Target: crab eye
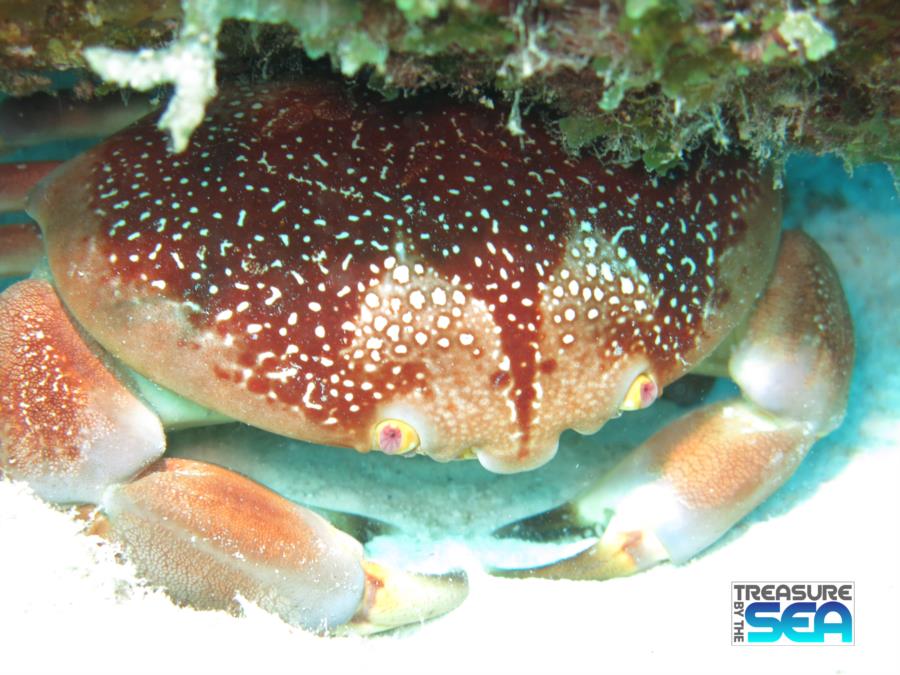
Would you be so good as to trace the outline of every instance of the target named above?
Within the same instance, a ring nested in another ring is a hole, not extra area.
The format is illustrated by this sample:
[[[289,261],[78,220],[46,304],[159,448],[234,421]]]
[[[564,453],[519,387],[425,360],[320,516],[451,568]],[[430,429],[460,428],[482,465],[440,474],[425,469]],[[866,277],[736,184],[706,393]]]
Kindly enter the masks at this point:
[[[642,373],[636,377],[630,386],[620,406],[620,410],[627,411],[637,410],[645,408],[652,404],[657,398],[659,391],[656,383],[652,376],[646,373]]]
[[[419,436],[413,427],[403,421],[395,419],[387,419],[378,423],[373,430],[373,447],[388,454],[406,454],[414,451],[419,447],[420,441]]]

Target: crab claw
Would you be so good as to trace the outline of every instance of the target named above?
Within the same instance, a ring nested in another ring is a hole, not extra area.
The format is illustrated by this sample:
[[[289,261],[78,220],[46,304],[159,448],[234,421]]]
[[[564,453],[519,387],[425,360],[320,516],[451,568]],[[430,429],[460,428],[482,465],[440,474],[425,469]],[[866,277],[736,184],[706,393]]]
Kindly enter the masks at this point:
[[[632,452],[589,491],[566,506],[569,528],[595,527],[600,533],[598,542],[573,557],[534,569],[498,571],[501,576],[532,576],[554,578],[605,579],[632,574],[666,560],[682,563],[712,543],[789,477],[815,438],[804,425],[763,418],[752,405],[739,401],[728,401],[698,409],[670,424]]]
[[[358,611],[346,628],[345,632],[364,635],[380,632],[401,626],[422,622],[449,612],[464,600],[468,592],[467,577],[463,571],[455,571],[440,575],[429,575],[412,573],[391,569],[370,561],[363,561],[367,582],[366,595]]]
[[[343,626],[342,632],[371,633],[434,617],[455,607],[466,597],[465,581],[453,576],[441,577],[421,576],[389,571],[363,559],[362,545],[330,524],[325,519],[241,475],[214,465],[186,459],[164,459],[151,466],[133,482],[108,489],[101,506],[107,520],[105,535],[122,545],[145,578],[164,587],[173,599],[200,609],[220,609],[239,612],[237,594],[282,617],[288,623],[320,632]]]
[[[825,253],[808,236],[796,231],[784,234],[771,283],[757,303],[729,352],[728,372],[741,389],[744,397],[706,405],[671,423],[631,453],[593,488],[566,506],[503,529],[500,534],[549,529],[561,525],[575,531],[596,527],[601,533],[597,542],[572,558],[534,569],[500,571],[505,575],[601,579],[630,574],[665,560],[682,563],[706,548],[789,479],[813,443],[839,425],[846,408],[854,347],[851,319],[837,276]]]
[[[43,498],[57,502],[96,502],[108,485],[127,479],[163,454],[166,443],[159,418],[127,389],[112,374],[71,323],[52,287],[45,281],[33,279],[19,282],[0,294],[0,467],[6,474],[25,480]]]

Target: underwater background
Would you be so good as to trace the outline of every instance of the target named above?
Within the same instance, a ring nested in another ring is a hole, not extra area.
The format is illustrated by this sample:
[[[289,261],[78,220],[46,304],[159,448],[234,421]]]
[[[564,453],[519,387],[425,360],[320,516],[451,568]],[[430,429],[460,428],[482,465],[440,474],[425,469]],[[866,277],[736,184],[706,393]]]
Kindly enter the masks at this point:
[[[740,149],[783,166],[785,227],[805,229],[829,253],[842,280],[856,329],[856,361],[846,419],[840,428],[815,445],[790,481],[710,548],[684,565],[663,564],[636,576],[598,583],[493,578],[484,569],[537,565],[580,550],[585,544],[530,543],[490,536],[496,527],[564,503],[602,476],[627,452],[687,409],[667,399],[614,420],[593,436],[564,433],[557,458],[539,470],[510,476],[490,474],[475,461],[446,464],[312,446],[240,426],[172,433],[168,452],[226,463],[299,502],[318,508],[362,513],[389,524],[365,542],[369,558],[423,571],[466,570],[471,592],[462,606],[437,620],[369,639],[320,637],[292,627],[247,601],[243,617],[175,606],[163,591],[147,586],[114,548],[84,534],[70,512],[42,503],[25,485],[0,477],[0,674],[137,672],[490,673],[900,673],[900,584],[896,570],[900,554],[900,312],[900,145],[897,135],[900,106],[900,4],[895,0],[839,2],[820,0],[611,0],[568,2],[557,0],[137,0],[128,3],[79,0],[0,0],[0,162],[70,158],[93,140],[59,142],[8,153],[27,129],[59,131],[28,98],[23,116],[7,127],[4,98],[70,89],[82,113],[67,117],[95,129],[105,102],[120,106],[125,85],[131,111],[155,103],[161,83],[170,85],[184,122],[203,107],[216,81],[276,79],[320,68],[343,73],[392,98],[401,92],[450,89],[504,112],[512,132],[532,105],[552,107],[552,128],[574,148],[592,146],[619,162],[637,160],[652,169],[669,166],[701,142]],[[731,583],[737,581],[850,581],[856,583],[854,647],[732,648]],[[719,379],[704,400],[736,395],[735,384]],[[22,214],[0,214],[0,224],[21,221]],[[66,97],[46,96],[51,114]]]

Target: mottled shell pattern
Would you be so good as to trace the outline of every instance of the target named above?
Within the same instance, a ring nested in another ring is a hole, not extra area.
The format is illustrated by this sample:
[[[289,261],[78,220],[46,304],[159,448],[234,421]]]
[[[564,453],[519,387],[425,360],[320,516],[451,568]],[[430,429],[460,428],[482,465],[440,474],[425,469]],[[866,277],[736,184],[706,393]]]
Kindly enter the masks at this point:
[[[769,175],[736,156],[696,156],[688,169],[664,179],[567,153],[539,120],[525,118],[523,136],[510,135],[502,112],[435,94],[390,103],[363,89],[312,77],[298,82],[233,87],[221,93],[184,154],[171,155],[153,117],[140,121],[69,164],[33,197],[29,208],[42,224],[52,270],[65,304],[106,349],[139,372],[192,400],[256,426],[303,440],[370,450],[379,420],[398,419],[416,431],[419,451],[440,460],[476,455],[491,470],[514,472],[549,461],[565,428],[591,431],[618,413],[631,384],[644,373],[662,388],[708,354],[744,315],[766,282],[776,247],[781,208]]]

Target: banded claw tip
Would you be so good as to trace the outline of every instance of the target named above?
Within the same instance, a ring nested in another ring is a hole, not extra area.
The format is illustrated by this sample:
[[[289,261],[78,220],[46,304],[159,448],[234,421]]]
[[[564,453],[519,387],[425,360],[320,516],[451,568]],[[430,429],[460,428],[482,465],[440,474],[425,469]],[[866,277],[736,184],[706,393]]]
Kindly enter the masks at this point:
[[[439,575],[428,575],[395,570],[370,561],[363,561],[363,567],[366,577],[366,590],[362,604],[353,619],[338,632],[347,634],[368,635],[389,630],[411,624],[421,623],[449,612],[459,606],[468,595],[468,580],[464,571],[453,571]]]

